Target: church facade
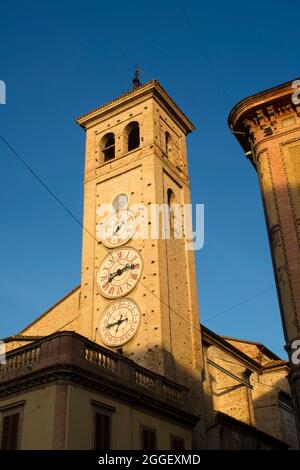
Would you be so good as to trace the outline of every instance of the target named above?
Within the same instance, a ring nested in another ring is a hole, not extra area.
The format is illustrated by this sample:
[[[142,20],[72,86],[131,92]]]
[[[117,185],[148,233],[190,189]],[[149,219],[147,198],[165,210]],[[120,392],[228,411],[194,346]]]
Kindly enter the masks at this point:
[[[288,380],[289,365],[261,344],[238,339],[220,337],[200,324],[193,250],[186,250],[187,237],[183,226],[182,237],[176,237],[172,211],[175,205],[185,207],[190,201],[186,137],[195,127],[157,81],[151,81],[78,118],[77,122],[86,132],[86,141],[81,284],[18,334],[6,339],[7,359],[0,369],[0,442],[2,449],[171,449],[177,451],[185,449],[285,449],[297,447],[294,411]],[[168,207],[170,216],[170,237],[153,237],[153,218],[147,216],[153,206]],[[147,236],[137,237],[138,221],[145,221],[148,230]],[[113,213],[108,216],[108,207],[113,207]]]

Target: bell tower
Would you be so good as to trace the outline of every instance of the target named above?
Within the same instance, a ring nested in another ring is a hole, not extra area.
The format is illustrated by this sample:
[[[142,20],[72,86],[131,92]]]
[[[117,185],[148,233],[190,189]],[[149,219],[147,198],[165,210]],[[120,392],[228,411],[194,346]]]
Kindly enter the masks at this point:
[[[136,214],[132,207],[140,207],[150,215],[152,205],[166,204],[170,207],[176,202],[181,205],[190,203],[190,193],[186,146],[186,137],[195,127],[156,80],[142,85],[138,84],[133,90],[78,118],[77,122],[86,132],[86,152],[84,182],[84,205],[82,261],[80,333],[94,341],[114,349],[143,366],[172,380],[185,385],[200,383],[201,371],[201,341],[195,273],[194,252],[186,249],[185,233],[179,240],[171,234],[170,240],[151,236],[153,217],[147,218],[148,235],[143,237],[133,237]],[[102,209],[107,203],[116,208],[115,215],[104,221]],[[99,228],[103,228],[104,238],[99,238]]]

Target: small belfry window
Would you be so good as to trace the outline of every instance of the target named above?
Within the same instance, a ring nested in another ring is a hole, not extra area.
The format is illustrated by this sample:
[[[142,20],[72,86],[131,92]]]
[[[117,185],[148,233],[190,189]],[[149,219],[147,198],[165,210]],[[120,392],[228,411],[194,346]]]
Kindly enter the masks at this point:
[[[104,162],[106,162],[115,158],[115,137],[113,133],[107,133],[102,139],[101,143],[101,147],[103,154],[103,158]]]
[[[139,147],[140,145],[140,132],[139,123],[136,121],[132,121],[134,122],[129,123],[125,129],[125,137],[127,137],[127,150],[128,152],[133,150]]]
[[[178,224],[178,215],[176,210],[178,207],[175,194],[170,187],[167,191],[167,196],[168,212],[170,228],[170,232],[171,238],[175,238],[175,231],[177,234]],[[175,214],[175,212],[177,217],[176,219]]]
[[[169,157],[170,157],[172,153],[173,147],[172,142],[172,138],[169,132],[166,131],[165,134],[165,152],[168,158]]]

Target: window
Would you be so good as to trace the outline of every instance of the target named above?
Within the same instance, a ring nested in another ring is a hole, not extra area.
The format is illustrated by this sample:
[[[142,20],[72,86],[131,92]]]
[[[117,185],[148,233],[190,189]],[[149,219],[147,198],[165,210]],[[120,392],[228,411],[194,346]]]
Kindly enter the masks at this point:
[[[93,434],[92,445],[93,449],[98,450],[111,450],[112,426],[112,416],[115,409],[105,404],[99,403],[92,400],[93,422]]]
[[[141,449],[145,451],[150,451],[157,450],[157,439],[156,430],[148,427],[141,426]]]
[[[172,156],[173,145],[172,144],[172,140],[171,136],[169,132],[165,132],[165,152],[168,157]]]
[[[171,232],[170,234],[172,238],[174,238],[175,232],[175,228],[179,228],[175,226],[175,216],[174,212],[175,212],[177,207],[175,206],[177,205],[176,201],[176,197],[174,193],[170,187],[167,191],[167,201],[169,209],[169,220]],[[177,220],[177,225],[178,223],[178,219]],[[176,214],[177,216],[178,217],[178,214]]]
[[[115,158],[115,137],[113,133],[107,133],[102,139],[101,143],[101,147],[103,155],[103,159],[105,163],[106,162]]]
[[[172,189],[170,188],[168,188],[167,193],[167,199],[169,207],[170,207],[176,203],[176,198],[174,193]]]
[[[16,450],[20,449],[21,443],[21,437],[23,417],[23,413],[25,401],[21,401],[5,406],[0,407],[0,448],[3,450]]]
[[[111,417],[105,414],[99,412],[95,412],[95,442],[94,449],[99,450],[109,450],[111,446],[110,440],[111,426]]]
[[[126,126],[125,131],[125,137],[127,141],[127,150],[128,152],[133,150],[139,147],[140,145],[140,133],[139,124],[137,121],[133,121]]]
[[[20,417],[20,413],[15,413],[13,414],[9,414],[3,417],[2,425],[2,429],[1,450],[17,450],[19,446],[18,443],[19,439]]]
[[[181,451],[185,450],[185,444],[184,439],[174,436],[170,436],[170,450],[173,450],[178,452]]]

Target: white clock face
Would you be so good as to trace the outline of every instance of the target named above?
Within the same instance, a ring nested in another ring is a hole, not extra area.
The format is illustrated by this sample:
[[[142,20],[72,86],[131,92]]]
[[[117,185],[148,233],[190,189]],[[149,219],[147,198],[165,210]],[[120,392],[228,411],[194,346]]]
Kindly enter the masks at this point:
[[[134,233],[135,229],[135,220],[134,216],[132,212],[126,209],[123,209],[114,214],[109,218],[104,227],[102,241],[104,245],[110,248],[114,248],[126,244],[130,240]]]
[[[98,330],[102,341],[104,344],[110,347],[120,347],[132,339],[136,332],[140,323],[141,313],[136,303],[130,299],[124,298],[126,299],[117,300],[110,304],[104,311],[101,317]]]
[[[103,296],[110,299],[121,297],[127,295],[136,285],[141,277],[143,265],[142,259],[140,253],[132,247],[121,247],[107,254],[103,260],[98,270],[96,281],[98,289]]]

